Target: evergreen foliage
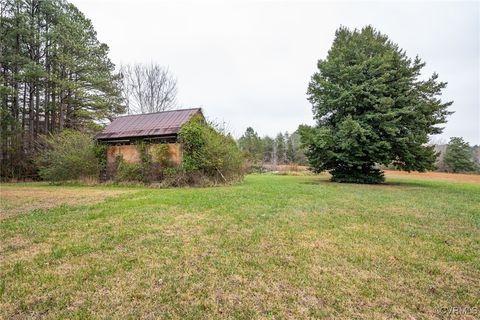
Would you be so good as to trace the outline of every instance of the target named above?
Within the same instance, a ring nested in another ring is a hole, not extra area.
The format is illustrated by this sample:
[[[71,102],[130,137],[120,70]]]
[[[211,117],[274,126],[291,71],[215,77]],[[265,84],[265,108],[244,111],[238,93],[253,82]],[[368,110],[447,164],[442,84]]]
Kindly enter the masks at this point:
[[[247,127],[246,131],[238,141],[239,147],[243,152],[247,160],[252,163],[262,162],[263,160],[264,146],[261,139],[252,127]]]
[[[264,152],[263,157],[263,161],[267,163],[273,163],[274,159],[276,158],[275,151],[276,151],[275,142],[271,137],[267,136],[266,136],[262,138],[262,143]]]
[[[308,99],[313,107],[314,118],[318,124],[314,127],[301,126],[302,143],[306,146],[310,165],[315,172],[330,170],[334,181],[366,183],[375,183],[383,181],[383,175],[375,166],[393,164],[397,169],[423,171],[433,169],[436,155],[432,147],[427,145],[429,135],[441,133],[443,129],[437,126],[446,122],[447,108],[452,102],[442,102],[439,97],[446,83],[437,81],[439,75],[433,74],[428,80],[419,80],[420,74],[425,64],[420,58],[410,59],[403,50],[369,25],[361,30],[352,31],[342,26],[336,31],[335,39],[326,59],[317,61],[318,71],[312,77],[308,89]]]
[[[268,136],[260,137],[258,135],[252,127],[248,127],[243,135],[238,139],[238,145],[251,165],[256,166],[260,166],[264,163],[273,164],[288,164],[293,163],[302,165],[306,165],[307,161],[304,148],[301,144],[300,136],[297,131],[291,134],[287,132],[284,133],[280,132],[274,139]]]
[[[444,157],[444,161],[446,165],[449,170],[455,173],[460,172],[468,172],[478,170],[478,166],[474,162],[472,149],[469,144],[459,137],[452,137],[448,143]]]
[[[276,163],[283,164],[287,163],[286,149],[286,140],[284,134],[280,131],[275,138],[274,140],[275,146],[274,144],[275,152],[275,157]]]
[[[0,177],[22,177],[34,175],[36,171],[33,161],[36,143],[40,135],[60,132],[66,128],[89,131],[98,127],[98,122],[108,119],[123,111],[120,88],[120,77],[114,73],[114,66],[108,57],[108,47],[97,40],[96,33],[91,22],[73,5],[65,1],[15,0],[1,0],[0,32],[0,102],[1,148]]]

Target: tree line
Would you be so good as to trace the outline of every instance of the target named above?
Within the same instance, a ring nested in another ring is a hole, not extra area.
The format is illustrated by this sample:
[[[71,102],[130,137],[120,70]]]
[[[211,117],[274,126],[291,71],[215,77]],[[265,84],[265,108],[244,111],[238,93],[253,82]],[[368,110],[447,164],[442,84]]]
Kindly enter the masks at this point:
[[[252,127],[248,127],[243,135],[238,140],[238,145],[243,152],[246,159],[252,164],[256,164],[265,163],[277,165],[278,164],[288,164],[293,163],[303,165],[307,165],[307,159],[305,155],[304,149],[301,145],[300,136],[297,132],[290,134],[287,132],[280,132],[273,138],[269,136],[260,137]]]
[[[296,131],[290,135],[288,132],[280,132],[273,138],[269,136],[260,137],[252,127],[248,127],[245,132],[238,140],[238,144],[245,157],[251,165],[270,164],[276,165],[291,164],[308,165],[308,159],[305,154],[306,150],[302,144],[300,134]],[[447,145],[434,144],[437,159],[434,167],[438,171],[458,173],[463,172],[480,172],[480,146],[471,146],[460,137],[452,137]],[[385,168],[396,169],[391,164]]]
[[[441,100],[441,94],[447,83],[439,81],[437,73],[422,81],[421,71],[426,64],[419,57],[411,58],[385,35],[368,26],[360,30],[338,29],[332,46],[326,58],[317,62],[318,71],[312,76],[307,93],[314,112],[315,126],[301,126],[293,133],[280,133],[273,137],[260,137],[250,126],[238,141],[239,146],[250,163],[285,164],[289,163],[308,164],[314,172],[330,171],[334,181],[345,182],[375,183],[382,182],[384,178],[379,166],[392,166],[401,170],[433,170],[437,155],[433,146],[428,146],[428,137],[442,132],[442,127],[451,113],[447,108],[454,102]],[[49,146],[42,137],[68,129],[91,133],[101,129],[101,123],[121,113],[140,113],[162,111],[176,107],[177,80],[165,69],[155,64],[123,66],[118,74],[108,56],[108,46],[98,40],[91,22],[73,5],[63,0],[52,1],[32,0],[1,0],[0,8],[0,178],[34,177],[39,172],[34,160],[36,151]],[[445,161],[459,164],[453,171],[471,169],[468,149],[462,140],[455,140],[445,154]]]
[[[121,93],[121,76],[115,73],[115,67],[108,57],[109,47],[98,40],[91,22],[73,5],[65,1],[17,0],[2,0],[0,7],[0,71],[1,75],[0,92],[0,125],[1,131],[0,176],[9,178],[36,175],[36,168],[33,160],[35,151],[39,144],[41,135],[58,132],[68,128],[85,131],[97,129],[100,122],[125,111]]]

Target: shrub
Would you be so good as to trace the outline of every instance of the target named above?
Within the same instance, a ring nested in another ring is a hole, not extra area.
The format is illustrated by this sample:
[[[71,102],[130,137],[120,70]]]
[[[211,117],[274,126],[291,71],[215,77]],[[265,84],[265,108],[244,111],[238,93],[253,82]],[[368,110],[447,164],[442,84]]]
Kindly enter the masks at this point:
[[[141,163],[127,163],[123,161],[120,161],[118,165],[116,180],[119,182],[135,182],[133,181],[143,182],[145,178],[144,173],[144,169]]]
[[[92,138],[87,134],[71,130],[65,130],[60,133],[44,137],[45,147],[40,151],[36,160],[39,170],[39,174],[42,179],[50,181],[62,181],[90,177],[98,177],[100,169],[100,163],[97,154],[98,150]]]
[[[199,174],[204,176],[213,182],[230,182],[243,178],[243,169],[244,159],[235,141],[231,136],[220,133],[213,126],[206,123],[202,117],[193,117],[188,123],[183,126],[179,134],[180,140],[183,144],[183,160],[182,165],[186,174]]]
[[[97,159],[100,169],[101,170],[106,170],[107,164],[107,145],[102,143],[96,143],[94,147],[94,152],[95,156]]]
[[[266,172],[266,170],[263,165],[264,164],[258,163],[253,163],[246,166],[246,171],[249,173],[262,173]]]
[[[168,144],[154,144],[156,145],[152,145],[150,149],[150,153],[154,162],[158,163],[161,167],[166,168],[170,167],[172,166],[171,159],[171,155],[170,150]]]

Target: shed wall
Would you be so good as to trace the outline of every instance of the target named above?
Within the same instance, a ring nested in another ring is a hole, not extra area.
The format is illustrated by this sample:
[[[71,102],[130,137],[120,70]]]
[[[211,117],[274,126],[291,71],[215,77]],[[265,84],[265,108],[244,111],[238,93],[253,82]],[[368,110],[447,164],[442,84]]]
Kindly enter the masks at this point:
[[[141,159],[140,157],[140,153],[135,145],[131,144],[132,145],[109,145],[107,148],[107,163],[108,167],[114,166],[117,156],[122,156],[124,161],[128,163],[140,163]],[[180,143],[171,143],[166,145],[168,145],[171,158],[170,160],[177,165],[181,163],[182,159],[182,151]],[[157,144],[151,144],[147,146],[147,152],[150,152],[150,149]]]

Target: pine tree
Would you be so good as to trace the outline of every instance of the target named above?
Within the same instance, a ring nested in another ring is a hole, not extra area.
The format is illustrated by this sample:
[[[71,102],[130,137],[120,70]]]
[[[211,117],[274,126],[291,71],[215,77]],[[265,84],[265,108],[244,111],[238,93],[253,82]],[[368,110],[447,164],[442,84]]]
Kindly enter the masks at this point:
[[[301,138],[300,134],[296,131],[290,136],[290,143],[292,147],[294,154],[291,161],[297,164],[302,165],[306,165],[308,164],[308,160],[305,154],[305,150],[301,143]]]
[[[285,164],[287,159],[286,156],[286,151],[287,151],[285,138],[283,133],[279,132],[281,133],[278,133],[275,139],[275,143],[276,153],[277,164]]]
[[[284,135],[286,147],[286,162],[291,163],[295,163],[296,161],[295,157],[296,159],[295,145],[291,135],[287,132],[286,131]]]
[[[239,139],[238,143],[240,148],[245,155],[246,159],[252,162],[259,162],[263,161],[263,146],[261,138],[257,134],[252,127],[248,127],[245,132],[243,136]]]
[[[467,142],[464,141],[463,138],[457,137],[452,137],[448,143],[444,158],[444,162],[451,171],[455,173],[460,172],[466,172],[473,171],[477,169],[477,167],[474,162],[472,149]]]
[[[123,111],[119,85],[119,78],[114,71],[114,66],[108,57],[108,47],[97,40],[95,31],[90,21],[74,6],[65,1],[17,0],[3,0],[1,6],[0,29],[0,91],[1,115],[0,124],[2,132],[0,170],[0,177],[18,177],[35,175],[36,170],[33,158],[39,135],[56,132],[68,128],[87,130],[96,127],[97,123]]]
[[[423,171],[433,169],[436,155],[432,147],[426,146],[429,135],[441,133],[443,129],[437,126],[446,122],[447,108],[452,102],[442,102],[439,97],[446,83],[437,81],[438,75],[434,74],[427,80],[419,80],[420,73],[425,64],[417,57],[413,60],[407,57],[405,52],[374,28],[368,26],[360,30],[351,31],[344,27],[336,30],[335,39],[326,59],[318,61],[318,72],[312,76],[308,89],[308,100],[312,103],[314,115],[317,125],[313,127],[302,126],[300,130],[310,164],[315,172],[330,170],[333,181],[368,183],[377,183],[383,181],[383,173],[375,167],[380,164],[387,165],[392,164],[402,170],[414,170]]]
[[[263,157],[263,161],[267,163],[273,163],[274,159],[274,141],[271,137],[267,136],[266,136],[262,138]]]

